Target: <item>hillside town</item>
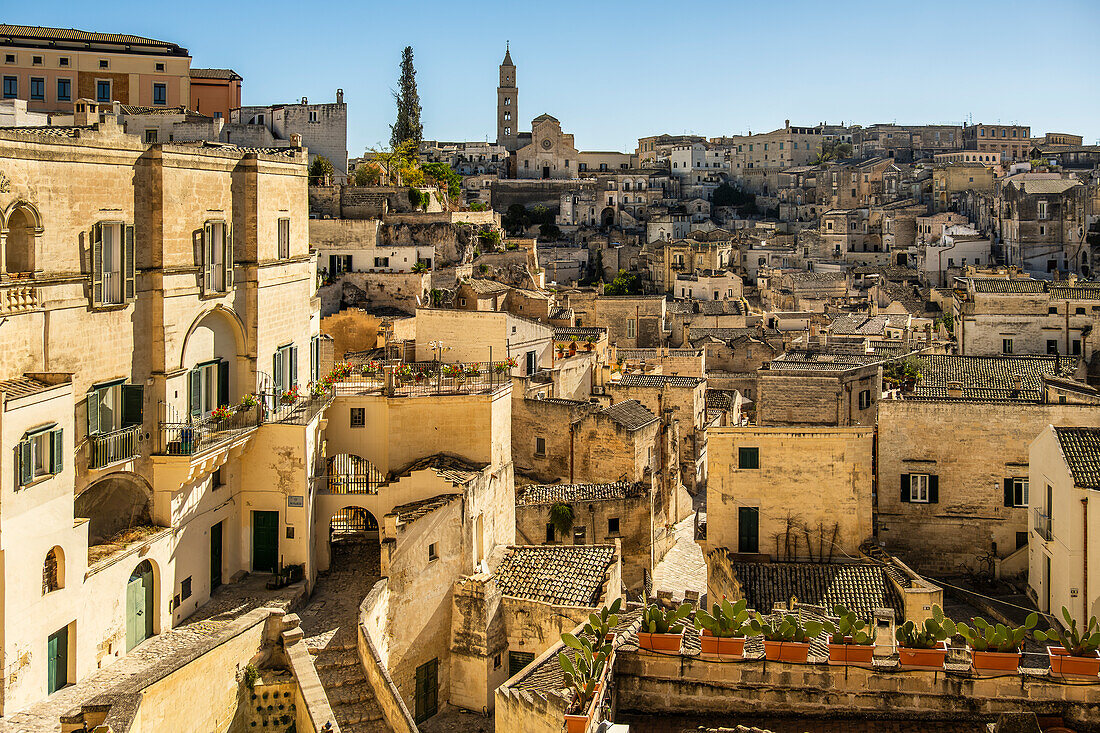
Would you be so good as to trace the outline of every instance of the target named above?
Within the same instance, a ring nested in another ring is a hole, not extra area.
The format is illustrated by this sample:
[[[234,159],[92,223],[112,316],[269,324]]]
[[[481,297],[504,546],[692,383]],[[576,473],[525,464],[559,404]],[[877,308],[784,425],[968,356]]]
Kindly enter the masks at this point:
[[[1100,147],[1073,131],[969,120],[954,125],[775,119],[774,129],[733,135],[650,134],[626,152],[580,150],[566,118],[519,113],[524,48],[502,44],[499,68],[467,69],[471,84],[496,82],[495,133],[486,109],[487,142],[425,139],[411,46],[395,61],[397,114],[389,147],[349,152],[350,105],[391,103],[332,96],[242,106],[243,75],[170,40],[49,27],[0,24],[0,436],[0,733],[363,733],[654,733],[658,731],[1078,733],[1100,730],[1100,497],[1100,361],[1100,203]],[[542,90],[523,86],[525,110],[541,110]]]

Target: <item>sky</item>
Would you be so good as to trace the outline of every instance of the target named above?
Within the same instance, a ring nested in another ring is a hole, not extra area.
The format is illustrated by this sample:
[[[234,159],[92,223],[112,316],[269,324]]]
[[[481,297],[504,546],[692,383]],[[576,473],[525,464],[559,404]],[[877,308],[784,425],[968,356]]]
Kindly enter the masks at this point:
[[[348,147],[350,156],[388,143],[402,48],[412,45],[426,140],[494,140],[497,71],[508,41],[517,70],[520,128],[529,131],[531,119],[544,112],[556,116],[581,150],[634,150],[638,137],[662,133],[715,136],[767,131],[783,126],[828,123],[1014,123],[1031,125],[1034,137],[1049,131],[1080,133],[1088,145],[1100,142],[1100,0],[1047,0],[1043,3],[990,0],[769,1],[621,2],[557,0],[553,2],[422,0],[414,2],[204,2],[161,4],[123,0],[94,4],[42,0],[9,5],[0,21],[139,35],[175,42],[189,49],[193,67],[230,67],[243,76],[243,104],[334,101],[336,88],[343,88],[349,116]]]

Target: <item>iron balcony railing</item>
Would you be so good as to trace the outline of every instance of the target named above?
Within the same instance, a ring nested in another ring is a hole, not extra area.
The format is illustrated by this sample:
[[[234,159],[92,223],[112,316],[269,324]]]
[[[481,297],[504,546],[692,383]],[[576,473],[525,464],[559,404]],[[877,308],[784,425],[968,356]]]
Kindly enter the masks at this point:
[[[191,456],[232,440],[246,431],[259,426],[263,421],[261,406],[257,405],[246,409],[236,411],[224,419],[211,416],[190,419],[186,421],[162,421],[160,425],[161,444],[158,451],[165,455]]]
[[[1034,528],[1036,532],[1044,541],[1052,541],[1052,520],[1050,515],[1041,511],[1038,507],[1033,510],[1034,518]]]
[[[318,413],[330,405],[334,396],[334,390],[327,387],[324,391],[315,392],[311,390],[305,394],[290,398],[283,393],[276,395],[265,395],[264,404],[270,406],[265,411],[264,422],[285,424],[302,425],[308,425]]]
[[[326,475],[317,477],[317,486],[320,491],[331,494],[377,494],[381,485],[385,482],[386,478],[371,462],[358,456],[347,454],[339,454],[328,459]]]
[[[89,467],[93,469],[99,469],[111,464],[135,457],[138,453],[141,436],[141,425],[136,425],[107,433],[97,434],[89,436],[90,453],[89,460]]]

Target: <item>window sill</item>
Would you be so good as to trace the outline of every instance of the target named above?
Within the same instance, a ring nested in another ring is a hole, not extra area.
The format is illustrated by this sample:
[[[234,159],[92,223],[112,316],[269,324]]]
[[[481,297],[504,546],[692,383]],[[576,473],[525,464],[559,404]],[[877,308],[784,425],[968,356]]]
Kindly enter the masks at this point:
[[[43,483],[59,474],[49,473],[35,478],[28,483],[18,486],[18,490],[28,489]]]

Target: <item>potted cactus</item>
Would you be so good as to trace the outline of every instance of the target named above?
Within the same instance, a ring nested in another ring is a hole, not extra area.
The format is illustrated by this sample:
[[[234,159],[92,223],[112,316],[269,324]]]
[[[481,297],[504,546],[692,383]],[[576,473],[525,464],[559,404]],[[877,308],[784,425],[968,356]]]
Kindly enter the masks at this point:
[[[828,664],[839,665],[871,665],[875,641],[873,628],[841,604],[837,604],[832,611],[838,620],[836,624],[828,620],[824,622],[824,630],[831,636],[828,644],[829,654]]]
[[[910,620],[897,627],[895,635],[898,643],[899,663],[903,668],[924,669],[944,669],[947,649],[945,641],[956,633],[955,623],[945,617],[939,605],[932,605],[932,618],[926,619],[920,627]]]
[[[611,649],[609,645],[603,645],[604,641],[610,643],[614,638],[614,633],[610,630],[619,623],[618,615],[622,605],[622,599],[618,598],[609,606],[605,606],[597,613],[592,613],[583,628],[583,634],[601,647],[595,651],[606,649],[607,656],[610,656]]]
[[[807,663],[810,642],[821,633],[824,627],[821,622],[807,621],[803,624],[797,615],[789,614],[776,614],[767,618],[757,613],[750,623],[754,635],[764,636],[765,656],[767,660],[800,663]]]
[[[596,340],[593,336],[589,335],[584,337],[585,350],[590,351],[594,351]]]
[[[1021,627],[1009,627],[1003,624],[991,624],[981,617],[971,618],[971,624],[961,623],[957,625],[957,632],[964,637],[971,652],[973,669],[977,672],[1016,672],[1019,666],[1021,645],[1038,623],[1038,613],[1030,613]]]
[[[732,604],[724,597],[722,602],[713,604],[713,614],[707,612],[703,609],[697,610],[695,618],[696,624],[701,630],[701,654],[723,656],[738,658],[743,656],[746,635],[750,629],[747,602],[744,598]]]
[[[595,709],[595,699],[607,656],[604,650],[594,650],[591,640],[584,636],[578,637],[565,632],[562,636],[562,643],[576,651],[572,660],[564,651],[558,653],[558,659],[566,685],[573,692],[573,700],[565,715],[567,733],[585,733],[588,727]]]
[[[677,608],[666,610],[655,604],[649,606],[644,610],[640,629],[637,635],[640,648],[652,651],[679,653],[683,632],[685,627],[684,620],[688,618],[692,609],[691,604],[685,603]]]
[[[1034,632],[1034,638],[1039,642],[1057,641],[1061,646],[1048,646],[1051,674],[1057,676],[1094,678],[1100,675],[1100,624],[1095,616],[1091,617],[1087,625],[1079,630],[1076,621],[1070,614],[1067,608],[1062,606],[1062,615],[1066,622],[1065,632],[1053,624],[1047,632],[1039,631]]]

